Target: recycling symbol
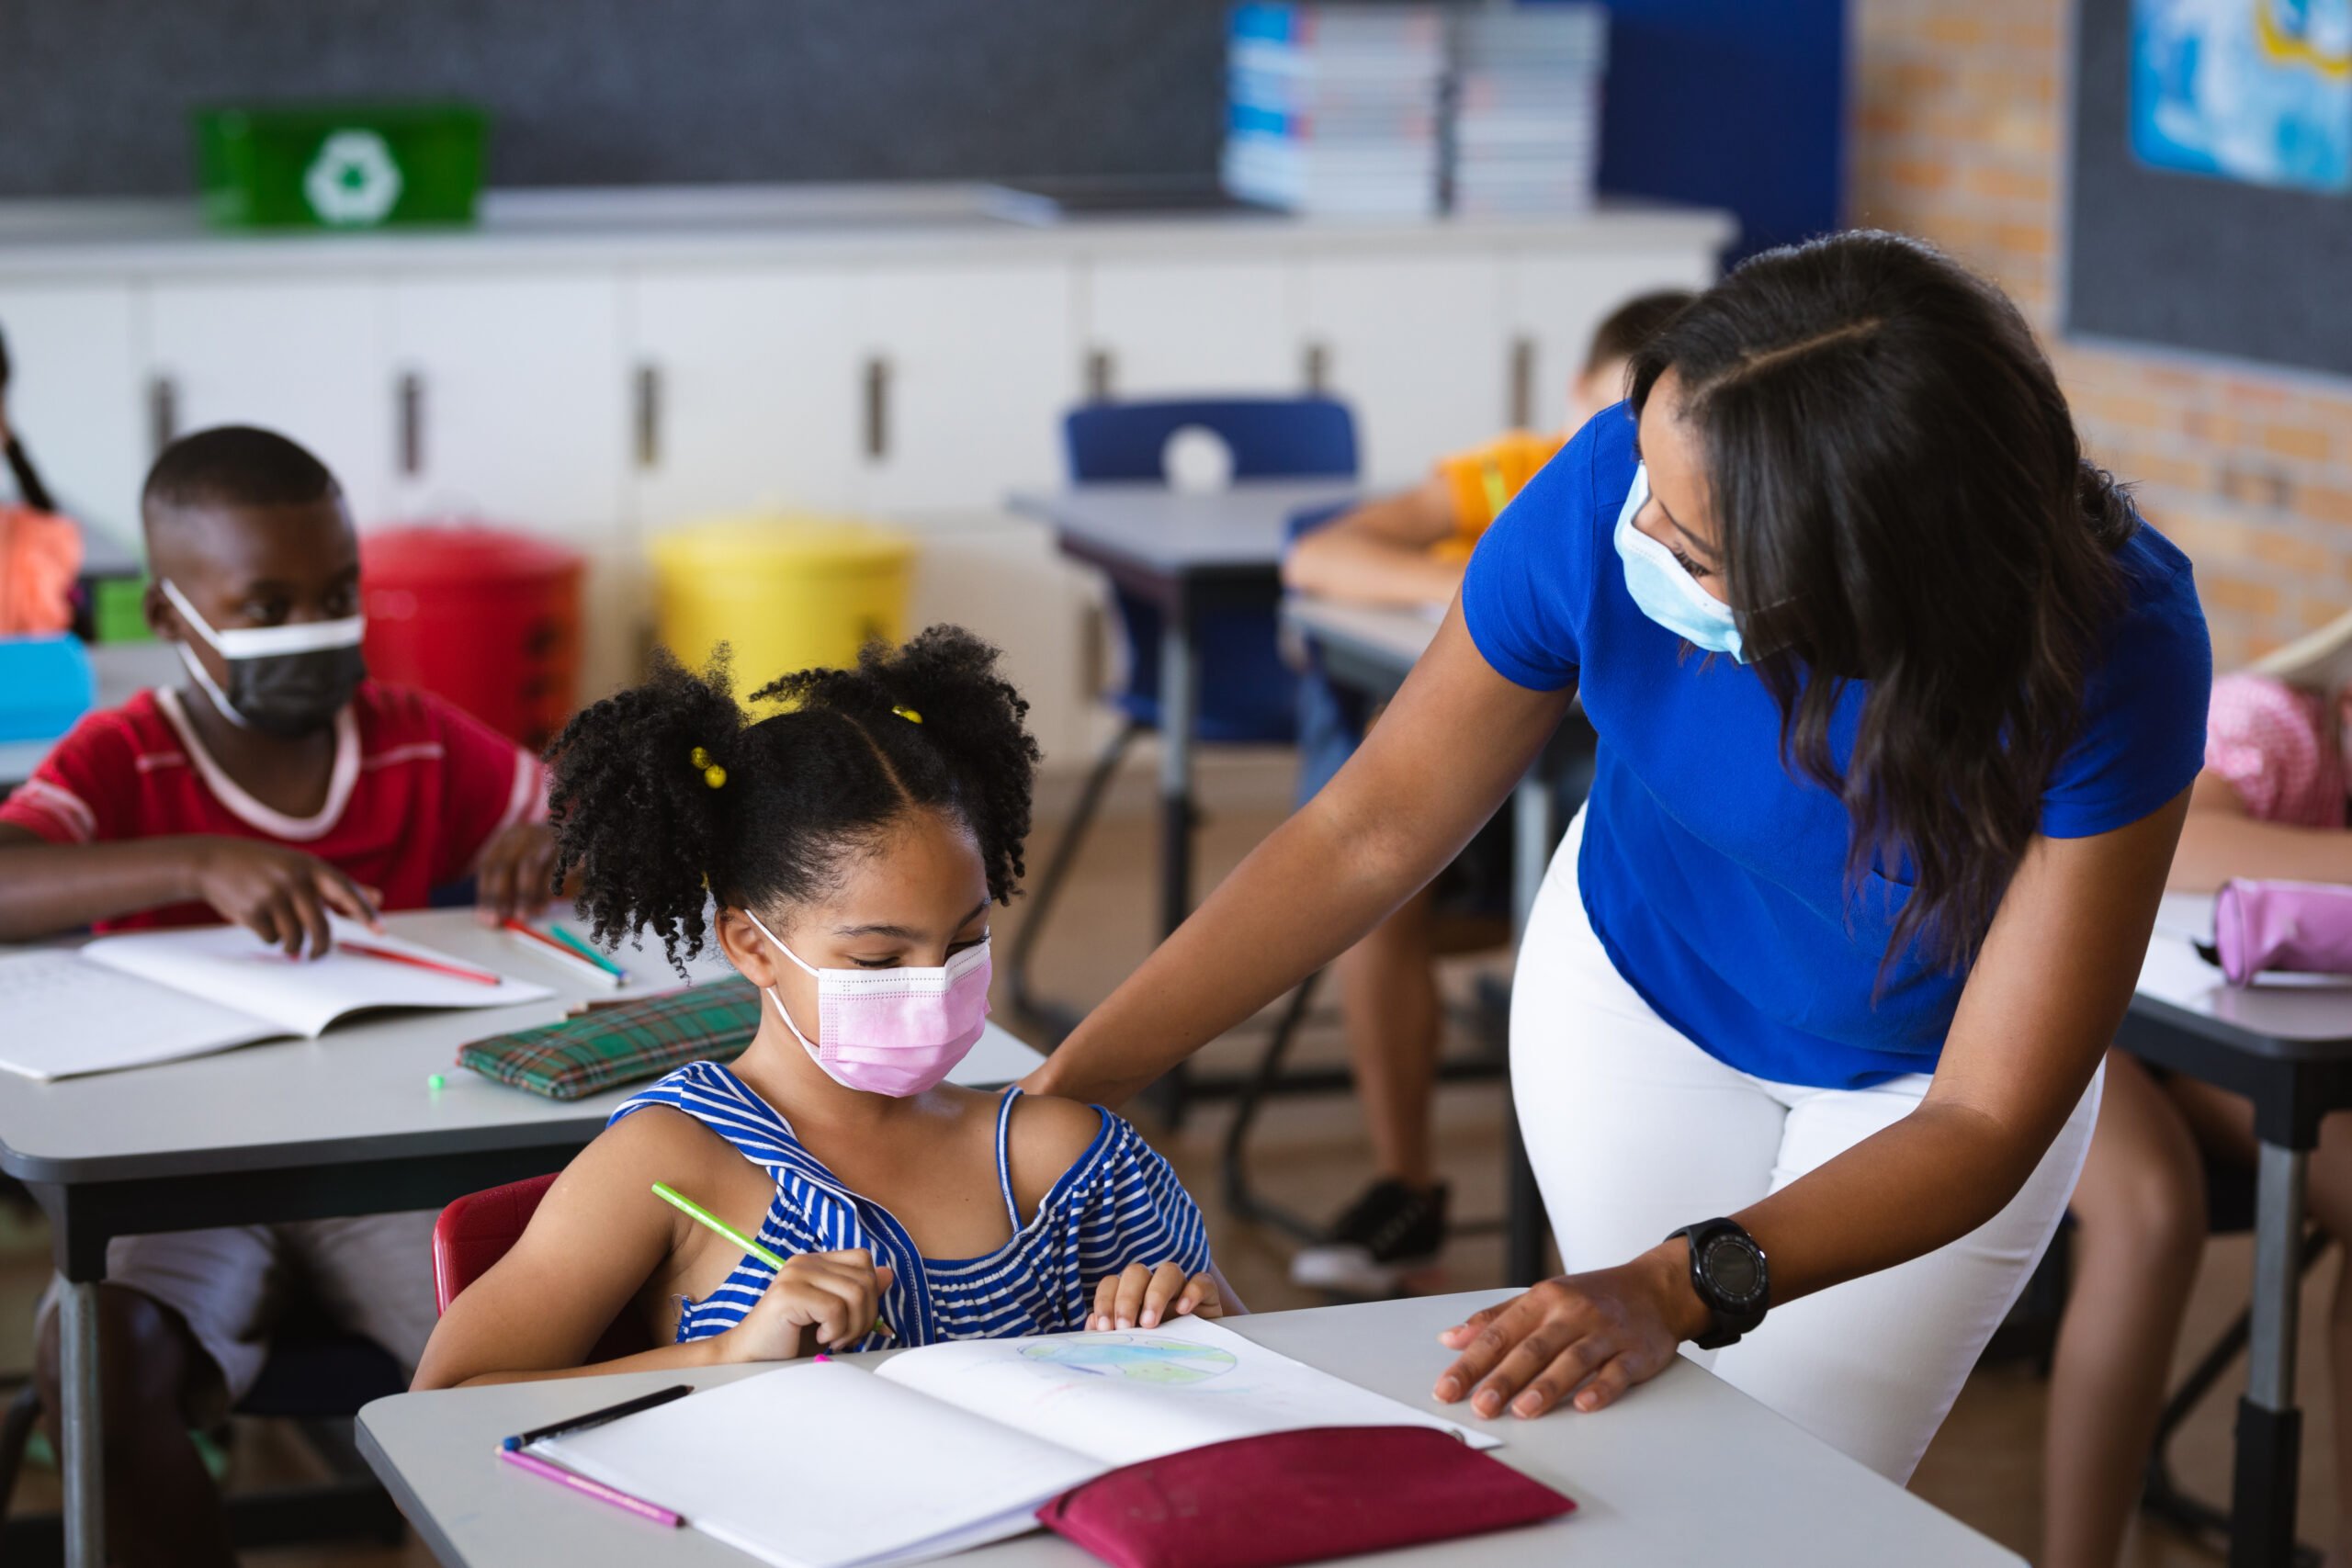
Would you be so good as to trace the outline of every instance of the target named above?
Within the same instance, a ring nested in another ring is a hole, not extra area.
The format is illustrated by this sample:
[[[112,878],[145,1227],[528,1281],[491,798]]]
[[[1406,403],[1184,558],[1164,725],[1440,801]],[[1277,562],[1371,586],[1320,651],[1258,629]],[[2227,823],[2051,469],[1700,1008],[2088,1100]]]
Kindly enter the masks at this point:
[[[304,177],[304,190],[311,208],[322,223],[338,227],[360,227],[379,223],[389,214],[400,197],[403,181],[400,169],[382,137],[369,130],[347,130],[333,132],[324,141]]]

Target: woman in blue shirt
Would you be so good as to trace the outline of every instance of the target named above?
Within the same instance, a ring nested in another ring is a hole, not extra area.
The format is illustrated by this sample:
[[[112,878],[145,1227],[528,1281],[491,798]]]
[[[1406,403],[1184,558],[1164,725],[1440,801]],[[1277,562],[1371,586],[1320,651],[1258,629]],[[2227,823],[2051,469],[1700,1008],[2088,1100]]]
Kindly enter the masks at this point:
[[[1459,600],[1386,716],[1340,777],[1265,842],[1038,1072],[1031,1087],[1091,1100],[1127,1094],[1341,952],[1442,867],[1503,799],[1576,696],[1600,738],[1596,784],[1548,874],[1519,956],[1512,1030],[1513,1097],[1568,1271],[1453,1330],[1437,1396],[1491,1414],[1600,1408],[1695,1340],[1723,1375],[1886,1475],[1905,1478],[2058,1223],[2096,1116],[2098,1066],[2130,996],[2200,755],[2211,656],[2188,562],[2085,457],[2053,372],[2010,301],[1923,244],[1851,232],[1754,258],[1702,298],[1634,360],[1629,402],[1597,416],[1520,496],[1476,552]]]

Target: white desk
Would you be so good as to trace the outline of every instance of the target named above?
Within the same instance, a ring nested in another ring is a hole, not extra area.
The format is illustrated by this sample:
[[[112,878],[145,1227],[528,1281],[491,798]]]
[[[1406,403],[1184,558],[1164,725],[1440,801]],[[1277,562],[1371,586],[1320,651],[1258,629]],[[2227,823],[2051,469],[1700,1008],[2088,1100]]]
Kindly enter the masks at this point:
[[[557,1169],[596,1134],[634,1085],[567,1103],[501,1085],[453,1066],[464,1042],[560,1020],[581,999],[612,997],[458,910],[393,915],[388,923],[400,934],[555,990],[552,999],[491,1010],[401,1013],[332,1030],[320,1040],[262,1044],[186,1061],[47,1084],[0,1073],[0,1169],[26,1183],[49,1216],[60,1274],[68,1562],[94,1568],[102,1561],[95,1295],[112,1236],[212,1226],[359,1215],[436,1207],[468,1192]],[[975,1087],[1012,1082],[1043,1058],[993,1024],[954,1077]],[[621,953],[633,975],[651,979],[662,971],[658,952]]]
[[[1713,1568],[1728,1561],[1834,1568],[1992,1568],[2018,1558],[1804,1432],[1685,1359],[1606,1412],[1487,1423],[1507,1439],[1496,1457],[1575,1497],[1577,1512],[1544,1525],[1380,1556],[1383,1563],[1476,1568],[1524,1563]],[[675,1382],[715,1383],[764,1370],[748,1367],[681,1373],[644,1373],[398,1395],[368,1404],[359,1418],[360,1449],[441,1563],[452,1568],[653,1568],[744,1564],[751,1560],[692,1530],[662,1530],[495,1461],[501,1437]],[[1490,1292],[1239,1317],[1228,1325],[1260,1343],[1418,1406],[1435,1408],[1428,1391],[1450,1359],[1434,1334],[1505,1292]],[[956,1559],[978,1568],[1081,1568],[1094,1560],[1057,1539],[1035,1533]]]
[[[2235,989],[2197,954],[2186,932],[2209,939],[2212,926],[2211,897],[2167,896],[2117,1044],[2162,1066],[2245,1095],[2253,1103],[2258,1145],[2256,1235],[2247,1382],[2235,1426],[2230,1557],[2233,1568],[2289,1564],[2294,1555],[2301,1427],[2294,1390],[2306,1168],[2324,1115],[2352,1106],[2352,983],[2264,984]]]

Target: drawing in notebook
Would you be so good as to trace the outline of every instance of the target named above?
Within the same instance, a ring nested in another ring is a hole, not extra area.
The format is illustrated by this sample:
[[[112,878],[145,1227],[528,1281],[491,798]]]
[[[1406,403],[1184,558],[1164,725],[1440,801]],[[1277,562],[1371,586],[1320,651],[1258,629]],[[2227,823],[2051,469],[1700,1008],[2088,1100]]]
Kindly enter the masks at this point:
[[[956,1342],[904,1352],[869,1371],[841,1362],[800,1363],[719,1386],[597,1427],[532,1445],[534,1450],[581,1473],[683,1515],[687,1524],[776,1568],[895,1568],[1028,1530],[1039,1505],[1118,1467],[1232,1438],[1331,1426],[1422,1426],[1451,1433],[1477,1449],[1500,1446],[1493,1436],[1362,1388],[1269,1349],[1216,1324],[1182,1317],[1153,1330]]]
[[[468,976],[481,967],[333,916],[334,937],[403,955],[409,963],[335,950],[320,961],[294,960],[239,927],[213,926],[106,936],[76,949],[40,949],[0,958],[1,1068],[42,1080],[153,1065],[277,1037],[318,1038],[332,1023],[354,1012],[380,1008],[459,1009],[503,1006],[551,997],[549,988],[501,976],[495,986]]]

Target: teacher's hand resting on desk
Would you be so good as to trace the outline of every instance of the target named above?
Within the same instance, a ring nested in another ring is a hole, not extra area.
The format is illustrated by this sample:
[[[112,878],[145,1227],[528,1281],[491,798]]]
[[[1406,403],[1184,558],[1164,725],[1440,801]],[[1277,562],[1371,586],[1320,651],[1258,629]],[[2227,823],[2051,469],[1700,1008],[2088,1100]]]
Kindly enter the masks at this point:
[[[1477,547],[1456,604],[1380,724],[1337,778],[1270,838],[1033,1076],[1032,1088],[1091,1100],[1127,1096],[1331,960],[1427,883],[1492,815],[1577,696],[1598,739],[1595,781],[1530,914],[1512,988],[1511,1095],[1567,1271],[1449,1333],[1437,1393],[1487,1414],[1600,1407],[1665,1368],[1686,1341],[1718,1374],[1889,1477],[1905,1478],[2061,1218],[2098,1110],[2098,1064],[2131,995],[2200,753],[2210,655],[2188,563],[2085,457],[2054,376],[2016,309],[1993,288],[1913,241],[1853,232],[1754,258],[1668,325],[1634,356],[1629,401],[1598,415],[1525,489]]]

